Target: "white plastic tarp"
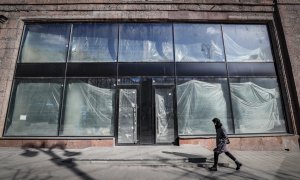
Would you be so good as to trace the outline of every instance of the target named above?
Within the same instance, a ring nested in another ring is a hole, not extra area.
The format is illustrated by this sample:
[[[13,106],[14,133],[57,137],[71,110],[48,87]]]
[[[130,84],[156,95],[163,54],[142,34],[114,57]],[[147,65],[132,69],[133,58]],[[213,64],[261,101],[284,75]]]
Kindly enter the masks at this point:
[[[60,83],[36,83],[22,82],[18,84],[14,102],[12,105],[12,118],[8,123],[6,129],[6,135],[23,136],[53,136],[57,135],[57,124],[59,115],[59,111],[61,92],[61,87],[62,87]]]
[[[285,127],[282,112],[280,99],[279,92],[278,88],[273,88],[269,89],[261,87],[251,82],[246,82],[244,83],[231,83],[231,89],[233,109],[235,121],[236,132],[241,133],[258,133],[280,131],[285,131]]]
[[[119,94],[119,116],[118,137],[118,143],[136,143],[137,141],[137,129],[136,131],[137,125],[137,99],[136,90],[134,89],[120,89]]]
[[[216,117],[221,120],[225,128],[229,128],[228,127],[227,117],[230,111],[228,103],[228,92],[224,86],[223,88],[221,83],[212,83],[195,80],[191,80],[189,81],[177,86],[177,111],[178,115],[179,135],[189,135],[210,134],[215,133],[214,124],[213,126],[212,119]]]
[[[63,135],[90,136],[106,136],[113,135],[113,127],[112,123],[114,118],[114,97],[115,91],[114,89],[100,88],[89,84],[84,82],[68,83],[67,99],[63,129]]]
[[[173,101],[173,96],[169,89],[156,89],[155,92],[155,98],[156,126],[156,142],[161,142],[159,143],[167,142],[165,143],[173,142],[174,140],[174,130]]]

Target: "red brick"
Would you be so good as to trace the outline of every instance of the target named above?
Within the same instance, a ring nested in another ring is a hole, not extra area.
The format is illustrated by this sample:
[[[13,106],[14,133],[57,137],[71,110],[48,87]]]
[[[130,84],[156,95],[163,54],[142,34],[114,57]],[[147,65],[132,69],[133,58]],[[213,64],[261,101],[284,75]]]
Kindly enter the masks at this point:
[[[259,137],[255,138],[241,138],[240,141],[241,146],[241,150],[262,150],[262,147],[261,138]]]
[[[282,139],[282,137],[262,137],[263,149],[264,150],[270,151],[275,150],[273,151],[279,150],[283,150]]]

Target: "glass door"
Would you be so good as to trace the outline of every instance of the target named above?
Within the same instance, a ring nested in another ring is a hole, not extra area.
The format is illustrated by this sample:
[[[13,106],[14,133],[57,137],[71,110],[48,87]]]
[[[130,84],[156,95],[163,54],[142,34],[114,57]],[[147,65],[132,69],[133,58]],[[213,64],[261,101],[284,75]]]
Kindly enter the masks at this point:
[[[175,139],[174,122],[174,103],[173,99],[174,95],[174,88],[170,87],[168,87],[156,88],[158,87],[154,88],[155,94],[155,98],[154,96],[155,102],[155,114],[156,134],[156,143],[174,143]]]
[[[123,88],[125,89],[119,89],[119,106],[118,127],[118,143],[125,144],[137,144],[137,122],[138,112],[137,107],[138,109],[137,102],[137,89],[127,89]]]

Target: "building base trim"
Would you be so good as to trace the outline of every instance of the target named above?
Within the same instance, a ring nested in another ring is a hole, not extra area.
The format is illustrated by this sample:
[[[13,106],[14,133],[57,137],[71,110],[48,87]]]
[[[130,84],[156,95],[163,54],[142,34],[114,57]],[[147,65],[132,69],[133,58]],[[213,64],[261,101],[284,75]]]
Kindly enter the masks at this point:
[[[31,148],[29,147],[36,148],[47,148],[72,149],[78,149],[90,147],[113,147],[115,143],[115,138],[110,138],[112,139],[95,139],[85,140],[81,139],[73,140],[59,140],[57,139],[53,140],[31,139],[33,140],[26,139],[28,140],[22,139],[24,140],[10,139],[0,139],[0,147],[14,147]]]
[[[284,136],[252,137],[230,137],[230,141],[229,148],[232,150],[249,151],[253,150],[254,151],[280,151],[284,150],[289,151],[300,151],[299,146],[300,138],[299,140],[299,135],[295,135],[291,136]],[[208,149],[212,150],[214,149],[216,145],[215,138],[197,138],[179,137],[179,144],[180,146],[187,145],[200,145]]]

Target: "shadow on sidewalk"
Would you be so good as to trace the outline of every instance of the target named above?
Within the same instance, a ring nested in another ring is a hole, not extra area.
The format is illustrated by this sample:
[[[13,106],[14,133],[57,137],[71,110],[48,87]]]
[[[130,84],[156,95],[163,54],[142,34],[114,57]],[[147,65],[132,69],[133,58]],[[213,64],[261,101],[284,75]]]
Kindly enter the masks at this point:
[[[50,160],[54,165],[64,167],[68,169],[80,178],[86,180],[91,180],[95,179],[91,177],[87,174],[78,168],[76,163],[74,162],[74,158],[71,158],[71,157],[80,155],[82,153],[78,152],[72,152],[65,149],[65,144],[63,143],[58,143],[48,147],[47,146],[45,142],[44,142],[39,145],[39,146],[33,143],[28,143],[22,146],[22,149],[25,151],[19,155],[30,158],[35,157],[39,155],[39,153],[43,153],[51,158]],[[63,158],[61,157],[52,150],[55,149],[59,149],[64,151],[64,156],[69,157],[67,158]]]
[[[300,155],[296,155],[292,154],[293,155],[289,155],[285,158],[284,159],[280,165],[280,168],[275,172],[274,176],[280,179],[292,179],[299,180],[300,178],[300,172],[299,167],[298,169],[300,160]]]
[[[188,162],[195,163],[205,163],[207,159],[207,158],[202,156],[190,154],[178,152],[174,152],[162,151],[163,153],[168,154],[172,154],[178,156],[187,158]]]

